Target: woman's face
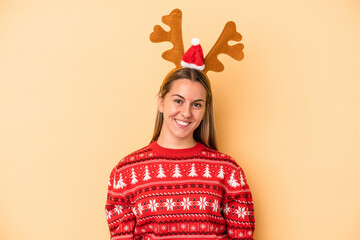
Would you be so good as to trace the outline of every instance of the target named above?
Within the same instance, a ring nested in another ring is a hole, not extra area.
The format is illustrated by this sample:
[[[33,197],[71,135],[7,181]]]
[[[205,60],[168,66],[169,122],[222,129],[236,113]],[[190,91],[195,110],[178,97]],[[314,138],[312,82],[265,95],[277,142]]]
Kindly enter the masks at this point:
[[[206,89],[198,82],[185,79],[178,79],[172,83],[170,91],[166,94],[164,98],[159,97],[158,106],[158,110],[163,113],[163,125],[161,131],[162,138],[173,141],[186,141],[193,142],[193,132],[199,125],[204,117],[206,106]]]

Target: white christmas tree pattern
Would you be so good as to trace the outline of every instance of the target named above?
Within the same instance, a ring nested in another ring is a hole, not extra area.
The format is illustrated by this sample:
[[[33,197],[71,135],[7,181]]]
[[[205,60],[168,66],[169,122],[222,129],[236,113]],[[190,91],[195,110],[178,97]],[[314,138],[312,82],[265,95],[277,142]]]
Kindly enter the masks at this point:
[[[132,168],[131,171],[132,171],[131,176],[132,179],[131,184],[134,184],[138,182],[137,177],[136,179],[136,174],[134,168]]]
[[[229,180],[228,181],[229,185],[233,187],[237,187],[240,186],[240,185],[234,177],[235,171],[234,169],[231,175]]]
[[[245,186],[246,185],[245,180],[242,173],[241,172],[240,170],[240,182],[241,186]]]
[[[151,177],[149,173],[148,166],[145,166],[145,171],[143,180],[146,181],[150,179],[151,179]]]
[[[114,183],[113,185],[114,189],[119,189],[125,187],[127,184],[123,182],[122,175],[120,172],[120,177],[117,183],[115,185],[115,177],[114,179]]]
[[[176,164],[175,166],[174,175],[173,173],[172,177],[177,178],[182,177],[181,173],[180,172],[178,164]]]
[[[224,179],[224,175],[223,166],[220,166],[220,169],[218,174],[217,177],[221,179]]]
[[[211,177],[209,167],[209,165],[207,164],[203,175],[204,177],[209,178]]]
[[[188,176],[193,177],[195,177],[199,175],[196,173],[195,164],[193,163],[190,171],[188,175]]]
[[[157,178],[165,178],[166,176],[162,167],[162,164],[159,164],[159,168]]]

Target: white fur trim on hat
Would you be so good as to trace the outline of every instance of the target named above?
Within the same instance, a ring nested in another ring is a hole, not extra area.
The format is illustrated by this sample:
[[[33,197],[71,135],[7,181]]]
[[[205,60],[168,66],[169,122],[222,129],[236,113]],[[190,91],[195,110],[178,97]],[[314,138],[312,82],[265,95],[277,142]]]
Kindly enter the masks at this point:
[[[200,71],[203,71],[205,69],[205,65],[199,66],[198,66],[194,64],[192,64],[185,62],[182,60],[181,63],[182,67],[184,67],[196,69]]]

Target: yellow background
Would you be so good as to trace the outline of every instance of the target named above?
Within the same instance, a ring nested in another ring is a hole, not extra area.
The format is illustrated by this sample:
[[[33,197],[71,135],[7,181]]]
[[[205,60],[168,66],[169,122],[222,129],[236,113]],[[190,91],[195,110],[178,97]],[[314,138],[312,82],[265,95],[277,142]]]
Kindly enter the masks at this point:
[[[234,20],[243,38],[245,57],[240,63],[223,54],[220,58],[226,66],[223,73],[210,73],[214,94],[216,122],[220,150],[234,157],[244,169],[253,193],[257,221],[255,235],[257,240],[360,239],[359,221],[360,217],[360,146],[360,3],[355,0],[264,0],[254,1],[232,0],[183,1],[61,0],[6,0],[0,2],[0,240],[109,239],[104,209],[108,179],[111,169],[125,155],[149,143],[152,134],[156,110],[156,94],[164,76],[173,68],[172,64],[161,59],[162,52],[170,48],[170,43],[151,43],[148,38],[155,24],[161,24],[161,16],[169,14],[172,9],[179,8],[183,10],[183,35],[186,50],[190,45],[191,38],[200,37],[205,55],[214,43],[228,20]]]

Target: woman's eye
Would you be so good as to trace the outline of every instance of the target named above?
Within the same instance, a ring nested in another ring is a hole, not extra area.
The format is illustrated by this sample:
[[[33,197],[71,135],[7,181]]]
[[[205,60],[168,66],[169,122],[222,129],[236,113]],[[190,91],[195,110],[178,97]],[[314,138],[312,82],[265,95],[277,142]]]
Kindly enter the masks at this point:
[[[176,99],[175,98],[174,102],[179,104],[182,103],[182,100]]]
[[[201,108],[202,105],[199,103],[194,103],[194,106],[198,108]]]

